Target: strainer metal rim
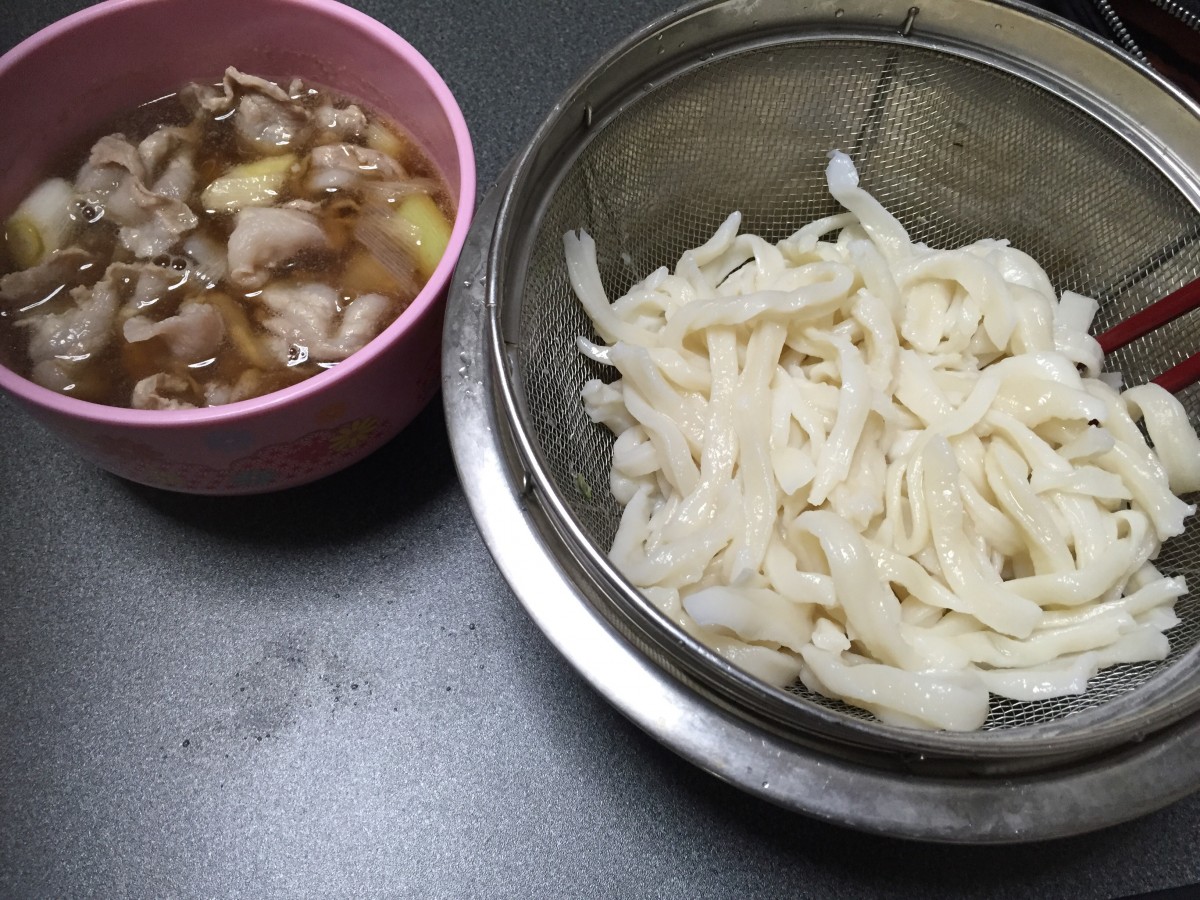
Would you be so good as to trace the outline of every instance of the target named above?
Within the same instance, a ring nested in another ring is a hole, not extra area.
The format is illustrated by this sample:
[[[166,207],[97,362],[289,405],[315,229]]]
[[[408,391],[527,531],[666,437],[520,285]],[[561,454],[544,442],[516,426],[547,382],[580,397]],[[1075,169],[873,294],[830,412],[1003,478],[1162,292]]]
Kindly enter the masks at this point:
[[[509,413],[522,465],[549,512],[546,525],[557,532],[557,552],[573,554],[604,581],[618,588],[623,631],[668,667],[700,681],[733,706],[745,708],[769,727],[778,727],[777,718],[802,717],[800,738],[816,734],[850,748],[871,749],[882,743],[892,751],[973,760],[1013,760],[1026,756],[1046,764],[1143,736],[1146,731],[1188,715],[1200,707],[1200,688],[1164,684],[1158,677],[1121,698],[1063,720],[1000,731],[960,735],[928,734],[848,717],[810,704],[783,691],[770,691],[685,634],[670,632],[658,613],[589,540],[569,507],[558,496],[535,441],[524,430],[524,402],[508,361],[502,333],[506,323],[496,321],[494,347],[502,401]],[[529,200],[525,186],[534,173],[542,177],[538,156],[549,135],[571,118],[567,113],[584,111],[592,128],[620,113],[637,86],[614,92],[594,109],[586,98],[590,80],[602,67],[655,36],[667,24],[684,22],[714,7],[745,6],[737,3],[702,3],[686,8],[649,26],[610,54],[561,101],[518,161],[516,173],[503,198],[490,253],[493,263],[489,305],[495,318],[503,314],[506,297],[521,293],[505,279],[512,257],[523,258],[513,248],[514,207]],[[1175,124],[1169,121],[1156,132],[1104,101],[1100,92],[1070,91],[1071,84],[1049,69],[1039,69],[1032,60],[1009,55],[989,56],[953,33],[944,45],[938,35],[935,48],[1003,67],[1057,93],[1101,119],[1115,117],[1113,127],[1179,185],[1182,174],[1200,171],[1200,161],[1181,160],[1167,150],[1161,130]],[[827,22],[812,31],[824,38],[832,34],[844,39],[900,40],[872,19],[865,22],[837,16],[830,2]],[[1138,63],[1071,26],[1071,30],[1121,68],[1165,84]],[[1019,2],[999,5],[1043,23],[1053,18]],[[1182,178],[1190,202],[1200,207],[1200,177]],[[1200,668],[1200,649],[1196,648],[1170,668]],[[1112,716],[1124,706],[1137,707],[1135,714],[1113,722]],[[915,33],[904,40],[929,46],[931,37]],[[554,160],[559,177],[569,166],[570,156]],[[1167,89],[1175,101],[1183,97],[1177,90]],[[744,40],[735,42],[739,53],[749,43]],[[1190,107],[1200,125],[1200,108]],[[542,180],[540,197],[549,195]]]
[[[727,711],[665,672],[621,635],[586,596],[585,579],[551,551],[537,518],[537,503],[500,412],[494,361],[489,350],[488,247],[494,234],[501,195],[511,184],[511,166],[480,205],[449,291],[443,347],[442,394],[451,447],[465,496],[484,541],[513,592],[544,635],[594,689],[637,726],[685,759],[742,790],[790,810],[861,831],[915,840],[967,844],[1001,844],[1045,840],[1087,833],[1148,814],[1193,792],[1200,784],[1200,715],[1195,715],[1119,751],[1070,763],[1051,773],[1021,773],[1004,777],[934,777],[914,772],[898,778],[894,773],[794,743]]]

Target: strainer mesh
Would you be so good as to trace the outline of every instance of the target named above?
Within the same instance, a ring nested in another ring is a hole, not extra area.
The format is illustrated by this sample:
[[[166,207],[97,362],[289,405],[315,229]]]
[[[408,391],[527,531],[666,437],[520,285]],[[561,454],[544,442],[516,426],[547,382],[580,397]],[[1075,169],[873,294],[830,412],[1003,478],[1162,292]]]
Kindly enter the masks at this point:
[[[850,151],[865,186],[907,227],[915,239],[946,248],[987,237],[1004,237],[1044,265],[1056,286],[1099,298],[1098,331],[1200,274],[1200,215],[1158,171],[1116,134],[1049,91],[991,66],[931,49],[882,42],[823,39],[729,53],[650,90],[597,131],[550,196],[531,252],[519,311],[516,377],[524,392],[527,420],[558,488],[596,544],[607,550],[621,512],[607,489],[612,436],[586,419],[578,396],[583,382],[605,372],[577,354],[575,336],[595,336],[567,281],[561,237],[567,230],[585,228],[597,241],[600,270],[611,299],[708,238],[732,209],[742,210],[745,229],[777,241],[812,219],[840,211],[826,193],[823,170],[829,148]],[[999,729],[1049,722],[1104,703],[1148,681],[1200,640],[1200,601],[1189,595],[1177,605],[1183,623],[1170,632],[1174,652],[1166,662],[1113,667],[1100,673],[1084,695],[1030,703],[994,700],[986,728]],[[1109,360],[1131,383],[1144,381],[1200,345],[1200,321],[1192,315],[1139,341]],[[1196,578],[1198,526],[1164,548],[1160,568]],[[792,691],[853,716],[870,716],[796,687]],[[1200,393],[1192,388],[1181,397],[1195,423]]]

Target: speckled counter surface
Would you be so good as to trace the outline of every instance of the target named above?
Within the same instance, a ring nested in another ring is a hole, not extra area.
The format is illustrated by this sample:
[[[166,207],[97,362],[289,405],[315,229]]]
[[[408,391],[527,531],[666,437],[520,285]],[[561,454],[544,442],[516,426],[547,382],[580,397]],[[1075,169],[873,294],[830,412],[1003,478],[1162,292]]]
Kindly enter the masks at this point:
[[[998,848],[924,846],[865,836],[785,812],[740,793],[678,759],[625,721],[579,679],[530,622],[487,555],[457,482],[439,401],[382,451],[351,469],[312,486],[262,498],[214,499],[167,494],[119,481],[78,460],[0,398],[0,895],[6,898],[329,897],[863,897],[1112,898],[1200,881],[1200,795],[1132,823],[1093,835],[1034,846]],[[621,37],[675,4],[668,0],[615,3],[415,1],[356,3],[403,34],[431,60],[457,94],[476,141],[481,190],[489,186],[572,79]],[[2,49],[84,3],[6,4],[0,27]]]

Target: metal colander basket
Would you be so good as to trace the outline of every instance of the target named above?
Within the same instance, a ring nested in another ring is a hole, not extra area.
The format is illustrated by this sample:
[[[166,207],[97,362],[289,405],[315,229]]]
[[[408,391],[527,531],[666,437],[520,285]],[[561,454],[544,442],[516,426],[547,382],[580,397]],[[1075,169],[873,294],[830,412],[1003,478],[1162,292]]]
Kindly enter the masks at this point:
[[[569,561],[592,606],[628,641],[663,671],[720,708],[784,739],[907,771],[998,773],[1041,770],[1142,738],[1200,710],[1200,593],[1180,599],[1170,658],[1161,662],[1110,667],[1095,677],[1084,695],[1031,703],[994,699],[984,729],[972,734],[930,733],[884,725],[866,714],[801,687],[776,690],[744,674],[667,622],[605,559],[621,510],[608,491],[613,436],[587,418],[579,398],[583,382],[606,373],[578,353],[575,337],[595,335],[568,282],[561,236],[583,228],[596,240],[601,275],[611,298],[707,239],[732,209],[743,211],[743,229],[777,242],[805,223],[840,210],[825,189],[824,166],[830,148],[849,152],[865,186],[920,242],[948,248],[983,238],[1005,238],[1043,264],[1055,285],[1099,300],[1098,331],[1200,275],[1200,119],[1194,106],[1115,52],[1021,4],[943,0],[925,5],[727,1],[682,12],[613,52],[560,103],[523,157],[503,201],[490,247],[489,293],[499,406],[549,553]],[[1114,354],[1106,362],[1131,384],[1145,381],[1200,346],[1200,321],[1186,317]],[[1185,535],[1166,544],[1158,565],[1200,587],[1200,524],[1193,520]],[[1200,421],[1200,390],[1180,395],[1194,423]]]

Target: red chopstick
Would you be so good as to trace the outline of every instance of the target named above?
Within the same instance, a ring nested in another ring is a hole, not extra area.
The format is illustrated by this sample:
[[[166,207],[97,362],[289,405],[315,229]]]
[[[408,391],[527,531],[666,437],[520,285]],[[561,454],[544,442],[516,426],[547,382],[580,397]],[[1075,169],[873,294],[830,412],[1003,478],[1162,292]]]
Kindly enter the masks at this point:
[[[1191,385],[1200,379],[1200,352],[1192,355],[1187,359],[1164,372],[1152,380],[1168,391],[1176,393]]]
[[[1125,346],[1140,337],[1200,306],[1200,279],[1196,279],[1096,337],[1102,351],[1106,354]],[[1196,353],[1152,380],[1174,394],[1200,380],[1200,353]]]
[[[1190,311],[1200,305],[1200,279],[1189,282],[1181,288],[1098,336],[1097,339],[1104,353],[1107,354],[1121,347]]]

